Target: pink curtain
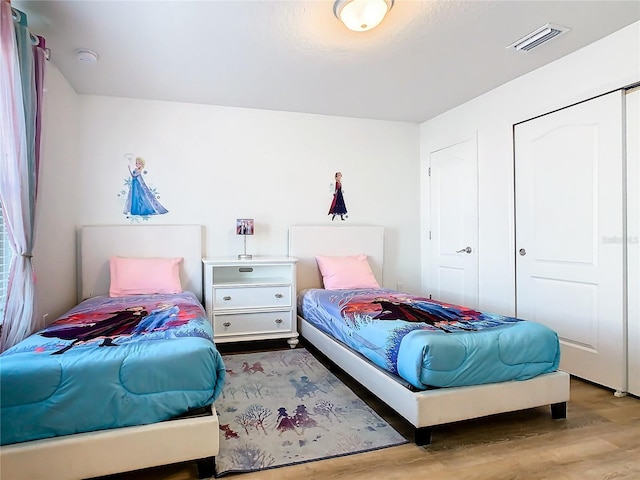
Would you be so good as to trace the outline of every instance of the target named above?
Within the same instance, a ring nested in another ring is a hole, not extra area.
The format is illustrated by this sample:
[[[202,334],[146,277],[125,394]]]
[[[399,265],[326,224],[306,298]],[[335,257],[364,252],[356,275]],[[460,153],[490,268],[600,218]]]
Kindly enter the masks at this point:
[[[25,14],[12,8],[8,0],[0,0],[0,111],[2,115],[0,126],[0,203],[3,213],[11,246],[14,254],[10,266],[7,299],[0,340],[0,352],[16,344],[35,330],[38,326],[35,304],[35,277],[32,261],[32,252],[34,241],[35,212],[39,163],[41,113],[44,77],[45,51],[43,38],[30,35]]]

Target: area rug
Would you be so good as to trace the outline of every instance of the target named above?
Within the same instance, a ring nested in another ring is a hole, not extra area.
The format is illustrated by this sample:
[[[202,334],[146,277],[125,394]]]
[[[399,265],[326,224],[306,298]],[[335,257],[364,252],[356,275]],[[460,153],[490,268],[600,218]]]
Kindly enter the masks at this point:
[[[298,348],[286,350],[223,356],[227,375],[222,393],[216,404],[220,427],[220,451],[215,461],[215,478],[231,473],[244,473],[368,451],[408,443],[404,438],[305,349]]]

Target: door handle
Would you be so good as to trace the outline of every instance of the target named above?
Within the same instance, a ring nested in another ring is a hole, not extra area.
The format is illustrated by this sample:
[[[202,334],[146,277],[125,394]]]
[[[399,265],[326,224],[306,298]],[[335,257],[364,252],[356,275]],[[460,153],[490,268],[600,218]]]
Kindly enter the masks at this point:
[[[456,253],[465,253],[469,254],[472,253],[472,249],[471,247],[467,247],[460,250],[457,250]]]

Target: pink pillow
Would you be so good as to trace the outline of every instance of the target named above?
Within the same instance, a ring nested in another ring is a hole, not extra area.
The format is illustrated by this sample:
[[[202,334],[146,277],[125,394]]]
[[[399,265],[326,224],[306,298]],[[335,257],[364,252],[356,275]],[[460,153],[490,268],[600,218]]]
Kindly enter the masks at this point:
[[[316,260],[323,278],[324,289],[348,289],[367,288],[378,289],[380,287],[371,269],[365,254],[339,257],[323,256],[316,256]]]
[[[182,258],[130,258],[114,256],[110,258],[110,297],[116,297],[128,295],[164,293],[181,293],[182,289],[180,281],[179,268]]]

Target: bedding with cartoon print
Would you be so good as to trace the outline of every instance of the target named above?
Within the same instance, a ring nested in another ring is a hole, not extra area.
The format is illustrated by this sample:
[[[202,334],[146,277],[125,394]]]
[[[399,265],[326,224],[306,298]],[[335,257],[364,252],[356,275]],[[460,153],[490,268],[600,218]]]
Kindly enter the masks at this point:
[[[201,304],[192,292],[177,294],[138,295],[121,297],[96,296],[83,301],[46,328],[32,335],[0,355],[0,445],[77,433],[160,422],[212,404],[221,392],[225,374],[223,361],[213,341],[212,327]]]
[[[298,310],[304,320],[356,351],[381,368],[399,376],[416,389],[422,390],[434,387],[452,387],[528,379],[557,370],[560,359],[560,348],[557,333],[545,326],[535,322],[484,312],[387,289],[332,290],[310,289],[299,293]]]

